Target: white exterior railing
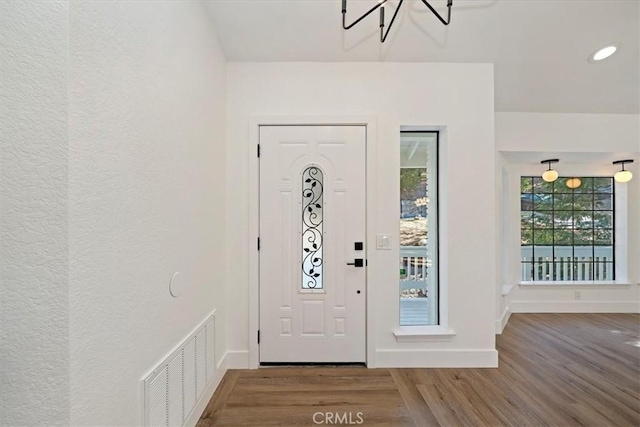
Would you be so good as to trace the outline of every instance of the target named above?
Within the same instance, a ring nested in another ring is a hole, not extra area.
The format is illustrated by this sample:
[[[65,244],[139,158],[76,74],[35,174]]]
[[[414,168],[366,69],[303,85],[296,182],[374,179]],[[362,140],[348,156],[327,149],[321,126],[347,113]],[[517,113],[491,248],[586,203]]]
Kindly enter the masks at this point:
[[[404,246],[400,248],[400,268],[405,271],[400,277],[400,291],[408,291],[415,290],[415,292],[421,291],[425,296],[427,292],[427,272],[430,265],[430,261],[427,255],[426,247],[422,246]]]
[[[535,246],[535,259],[531,256],[531,247],[523,247],[521,251],[521,281],[614,281],[613,249],[609,247],[595,247],[595,254],[590,247],[555,246],[555,255],[551,246]],[[400,292],[413,290],[417,293],[420,289],[426,296],[427,282],[427,274],[430,263],[426,248],[421,246],[400,247],[400,269],[405,271],[400,277]]]
[[[400,247],[400,269],[405,273],[400,275],[400,326],[433,325],[437,322],[438,291],[437,286],[437,276],[429,271],[433,261],[425,246]]]
[[[521,281],[610,281],[614,280],[613,248],[609,247],[595,247],[595,254],[590,246],[583,247],[555,246],[555,253],[553,248],[549,246],[535,246],[535,257],[532,256],[531,247],[522,247],[521,254]]]

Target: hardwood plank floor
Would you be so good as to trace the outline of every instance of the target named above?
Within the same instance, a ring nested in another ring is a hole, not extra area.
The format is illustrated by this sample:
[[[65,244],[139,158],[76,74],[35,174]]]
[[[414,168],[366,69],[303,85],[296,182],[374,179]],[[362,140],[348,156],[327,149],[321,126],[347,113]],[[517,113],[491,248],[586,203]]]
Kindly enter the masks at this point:
[[[373,369],[346,367],[291,367],[228,371],[198,423],[198,427],[261,426],[315,426],[314,417],[326,425],[399,426],[595,426],[640,426],[640,314],[513,314],[502,336],[496,337],[501,365],[496,369]]]

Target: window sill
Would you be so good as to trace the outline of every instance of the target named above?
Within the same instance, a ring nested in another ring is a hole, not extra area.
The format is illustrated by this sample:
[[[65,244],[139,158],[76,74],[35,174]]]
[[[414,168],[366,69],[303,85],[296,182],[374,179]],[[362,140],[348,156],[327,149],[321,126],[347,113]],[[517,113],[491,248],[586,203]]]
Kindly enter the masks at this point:
[[[445,341],[451,341],[456,334],[454,330],[440,326],[401,326],[393,332],[397,342],[422,342]]]
[[[634,284],[630,283],[617,281],[523,281],[518,283],[520,287],[549,287],[553,286],[558,287],[573,287],[577,286],[588,287],[596,287],[601,286],[605,287],[622,286],[631,286]]]

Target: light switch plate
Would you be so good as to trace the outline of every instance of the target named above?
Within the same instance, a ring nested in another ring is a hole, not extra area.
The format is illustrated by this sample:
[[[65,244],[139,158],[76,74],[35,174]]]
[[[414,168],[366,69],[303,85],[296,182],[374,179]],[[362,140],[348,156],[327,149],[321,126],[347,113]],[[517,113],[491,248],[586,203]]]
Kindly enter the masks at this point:
[[[379,250],[390,250],[391,248],[391,240],[392,236],[387,234],[379,234],[377,235],[376,244],[376,248]]]

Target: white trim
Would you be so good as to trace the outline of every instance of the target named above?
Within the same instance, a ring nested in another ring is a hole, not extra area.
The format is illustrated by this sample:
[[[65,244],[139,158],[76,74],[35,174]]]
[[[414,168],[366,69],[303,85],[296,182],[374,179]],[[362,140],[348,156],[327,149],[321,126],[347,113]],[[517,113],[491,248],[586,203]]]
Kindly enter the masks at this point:
[[[618,301],[510,301],[509,310],[513,313],[640,313],[640,302]]]
[[[450,227],[448,222],[450,205],[448,197],[449,191],[448,192],[449,181],[447,177],[449,173],[449,159],[448,126],[431,126],[422,128],[428,130],[439,131],[438,142],[438,175],[439,179],[438,198],[439,221],[438,222],[438,272],[439,288],[438,295],[439,325],[444,328],[448,328],[449,322],[449,278],[448,274],[450,266],[449,254],[450,242],[446,231]]]
[[[448,183],[447,177],[448,173],[448,125],[400,125],[396,132],[399,137],[401,132],[438,132],[438,191],[437,195],[438,199],[438,236],[437,240],[438,250],[438,305],[439,323],[436,327],[447,330],[449,325],[448,272],[449,267],[448,250],[449,243],[447,235],[441,230],[447,230],[448,226],[448,210],[449,208],[447,187]],[[401,327],[395,331],[403,329]],[[399,324],[399,316],[397,320]],[[426,336],[430,334],[422,334]]]
[[[367,117],[362,119],[366,124],[367,128],[366,133],[366,219],[365,217],[367,239],[366,250],[367,259],[375,259],[377,235],[375,224],[377,224],[377,211],[376,172],[377,168],[376,164],[377,142],[377,122],[375,117]],[[369,275],[370,269],[367,267],[366,276],[366,318],[366,338],[367,368],[377,368],[376,350],[377,346],[376,335],[376,324],[374,291],[369,285]]]
[[[512,312],[509,307],[506,307],[500,319],[496,319],[496,334],[499,335],[503,332],[506,325],[507,324]]]
[[[483,368],[481,367],[493,368],[498,367],[498,353],[496,349],[480,350],[443,350],[426,350],[422,349],[412,350],[407,349],[403,350],[378,350],[376,358],[378,368],[393,368],[397,367],[406,368]]]
[[[625,287],[632,286],[633,284],[624,282],[610,281],[522,281],[517,284],[522,288],[537,287],[557,287],[570,286],[568,287],[582,286],[586,288],[601,287],[604,289],[608,289],[618,287]]]
[[[248,235],[249,261],[249,352],[228,352],[234,354],[232,363],[229,359],[229,366],[233,368],[242,368],[257,369],[259,365],[259,346],[257,342],[257,332],[259,328],[259,255],[256,244],[259,232],[259,161],[255,151],[259,140],[259,126],[314,125],[357,125],[366,127],[366,166],[367,192],[366,209],[367,239],[366,251],[368,259],[372,259],[374,254],[376,237],[375,229],[371,225],[376,223],[375,218],[376,194],[371,183],[375,182],[375,159],[377,135],[377,119],[373,116],[254,116],[249,119],[249,231]],[[371,368],[376,367],[375,358],[375,318],[373,310],[367,309],[367,366]],[[374,307],[373,292],[367,291],[366,295],[367,299],[366,303],[368,308]],[[240,353],[247,353],[246,365],[242,366]]]
[[[615,272],[615,277],[618,282],[628,282],[629,274],[629,261],[628,257],[629,247],[629,226],[631,219],[628,195],[628,185],[622,184],[614,180],[614,256],[615,262],[614,266]]]
[[[446,341],[451,341],[456,334],[454,330],[439,326],[402,326],[396,329],[393,332],[397,342],[423,342]]]
[[[248,199],[249,213],[248,241],[249,273],[249,348],[248,356],[247,368],[251,369],[255,369],[259,367],[259,346],[257,342],[257,335],[259,328],[259,253],[256,246],[259,235],[259,160],[256,152],[259,141],[259,125],[263,122],[258,119],[250,118],[249,123],[249,195]]]
[[[205,390],[189,416],[182,426],[191,427],[196,426],[212,397],[227,371],[227,352],[225,354],[217,365],[214,377]]]
[[[224,355],[227,359],[227,365],[228,369],[250,369],[250,352],[245,350],[240,351],[229,351]]]

